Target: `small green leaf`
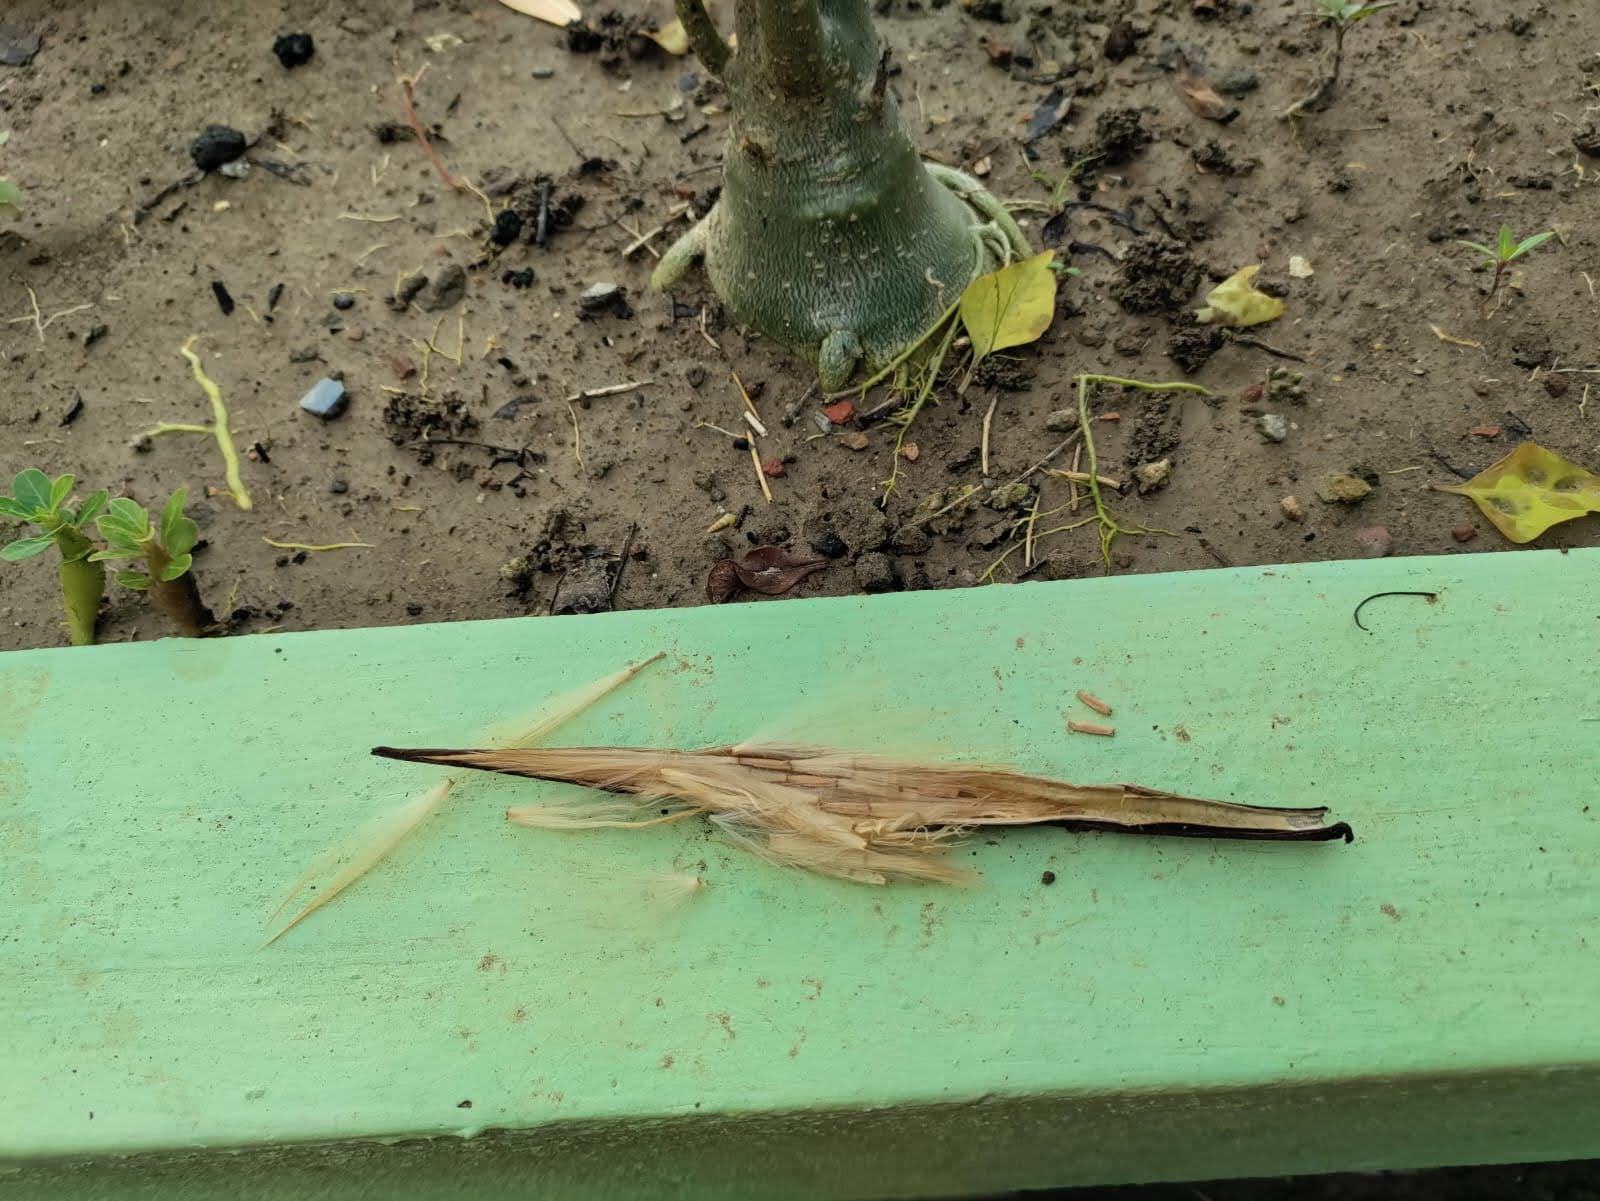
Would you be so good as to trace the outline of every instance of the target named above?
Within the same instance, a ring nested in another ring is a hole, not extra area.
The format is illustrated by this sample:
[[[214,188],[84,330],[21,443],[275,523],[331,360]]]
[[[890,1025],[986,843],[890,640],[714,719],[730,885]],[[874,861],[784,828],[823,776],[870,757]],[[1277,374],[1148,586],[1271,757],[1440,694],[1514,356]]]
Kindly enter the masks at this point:
[[[1383,10],[1394,6],[1397,0],[1377,0],[1377,2],[1366,4],[1347,12],[1346,21],[1351,24],[1361,21]]]
[[[1484,245],[1469,241],[1457,239],[1456,243],[1475,250],[1484,255],[1488,261],[1492,262],[1496,260],[1497,256],[1496,252],[1492,249]]]
[[[35,556],[49,549],[54,543],[53,536],[45,534],[14,541],[0,549],[0,560],[11,562],[19,562]]]
[[[32,521],[36,511],[25,503],[10,497],[0,497],[0,513],[25,521]]]
[[[1516,249],[1515,239],[1509,225],[1501,225],[1498,236],[1498,257],[1502,262],[1509,261],[1514,257]]]
[[[961,320],[970,338],[975,359],[981,359],[998,350],[1035,342],[1051,324],[1055,311],[1056,278],[1051,266],[1055,251],[1047,251],[981,276],[968,285],[961,298],[959,308]]]
[[[12,487],[12,493],[15,498],[37,512],[49,512],[50,506],[51,483],[44,473],[35,468],[28,468],[14,476]]]
[[[148,573],[132,570],[122,570],[117,573],[117,581],[125,587],[135,590],[146,590],[152,585]]]
[[[164,508],[161,519],[161,542],[170,554],[176,556],[189,550],[194,545],[194,523],[183,516],[183,509],[186,497],[186,489],[181,488],[174,492]],[[188,545],[177,545],[183,538],[186,532],[190,535]],[[190,528],[185,530],[185,524]]]
[[[9,140],[11,133],[10,129],[0,130],[0,147],[6,145]]]
[[[74,525],[82,527],[95,518],[107,505],[108,492],[103,489],[94,493],[83,503],[74,519]]]
[[[142,506],[130,498],[119,497],[109,502],[109,514],[120,522],[136,528],[148,525],[148,515]]]
[[[75,482],[75,476],[69,473],[56,478],[52,484],[49,497],[49,509],[53,512],[59,509],[70,493]]]
[[[1242,328],[1275,320],[1285,312],[1285,305],[1278,299],[1256,289],[1252,282],[1262,267],[1257,264],[1242,269],[1211,290],[1206,297],[1206,307],[1196,311],[1196,318],[1200,323],[1229,325]]]
[[[0,177],[0,219],[15,221],[20,219],[24,194],[21,188],[5,177]]]
[[[127,547],[108,546],[107,548],[95,551],[88,556],[89,561],[105,561],[143,557],[143,550],[135,546]]]
[[[161,574],[161,579],[165,582],[176,580],[189,570],[192,563],[192,556],[185,553],[173,557],[171,561]]]
[[[1547,231],[1529,237],[1516,246],[1511,257],[1515,258],[1534,249],[1555,237],[1554,231]]]

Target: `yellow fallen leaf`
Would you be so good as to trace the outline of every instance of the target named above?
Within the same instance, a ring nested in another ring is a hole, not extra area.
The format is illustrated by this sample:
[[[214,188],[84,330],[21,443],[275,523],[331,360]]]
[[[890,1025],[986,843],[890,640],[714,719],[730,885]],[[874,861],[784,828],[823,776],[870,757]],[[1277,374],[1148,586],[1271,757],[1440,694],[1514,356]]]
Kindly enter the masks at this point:
[[[668,53],[677,56],[687,55],[689,48],[689,42],[687,34],[680,20],[673,20],[657,31],[641,30],[642,35],[653,41]]]
[[[1464,495],[1473,500],[1488,519],[1512,542],[1527,544],[1554,525],[1600,510],[1600,477],[1538,444],[1526,442],[1464,484],[1452,486],[1435,485],[1434,490]]]
[[[1051,267],[1055,251],[1048,250],[1040,254],[1009,265],[975,279],[962,294],[959,307],[962,322],[971,340],[975,358],[980,359],[995,351],[1035,342],[1050,325],[1055,311],[1056,274]]]
[[[1203,323],[1248,327],[1272,321],[1283,315],[1285,307],[1281,301],[1255,289],[1252,282],[1261,269],[1259,264],[1242,269],[1210,291],[1206,297],[1207,306],[1197,311],[1197,319]]]
[[[563,28],[582,17],[582,13],[572,0],[500,0],[506,7],[555,26]]]

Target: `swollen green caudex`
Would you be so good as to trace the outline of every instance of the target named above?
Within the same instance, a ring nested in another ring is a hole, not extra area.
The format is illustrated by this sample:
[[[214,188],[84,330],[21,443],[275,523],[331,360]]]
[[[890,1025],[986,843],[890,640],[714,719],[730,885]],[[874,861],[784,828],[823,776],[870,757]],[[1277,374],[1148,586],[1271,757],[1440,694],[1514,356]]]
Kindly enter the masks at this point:
[[[678,0],[678,11],[698,58],[725,84],[732,104],[721,195],[712,210],[664,255],[651,281],[660,290],[672,287],[695,260],[702,260],[713,288],[738,321],[817,364],[825,391],[842,389],[859,365],[876,371],[922,338],[976,276],[1029,250],[1017,223],[977,181],[959,171],[922,161],[902,122],[890,84],[889,56],[873,29],[865,0],[737,0],[737,52],[729,50],[698,0]]]

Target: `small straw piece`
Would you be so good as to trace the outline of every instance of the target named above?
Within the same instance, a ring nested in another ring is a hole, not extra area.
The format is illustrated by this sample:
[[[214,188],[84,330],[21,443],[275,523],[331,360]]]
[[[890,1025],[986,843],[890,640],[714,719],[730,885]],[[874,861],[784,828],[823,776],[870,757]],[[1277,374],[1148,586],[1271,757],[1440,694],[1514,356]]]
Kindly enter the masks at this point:
[[[989,474],[989,448],[992,423],[999,397],[995,396],[991,401],[982,421],[981,429],[980,470],[983,477],[987,478]]]
[[[1112,706],[1085,690],[1080,689],[1076,693],[1077,698],[1084,704],[1103,716],[1110,716],[1113,712]]]
[[[386,858],[408,836],[437,811],[458,783],[453,777],[444,780],[377,825],[368,835],[359,836],[324,853],[298,878],[268,921],[269,925],[318,876],[331,869],[348,854],[349,862],[295,915],[265,941],[268,946],[338,895]],[[666,655],[660,651],[651,657],[548,701],[513,727],[503,724],[488,731],[489,738],[505,748],[528,748]]]
[[[1114,737],[1115,731],[1113,727],[1092,723],[1073,720],[1066,723],[1069,731],[1079,733],[1107,737]]]
[[[773,503],[773,496],[767,480],[756,446],[752,443],[749,448],[749,452],[761,490],[768,504]]]
[[[768,431],[761,421],[754,404],[750,397],[737,372],[731,373],[733,381],[736,385],[749,415],[747,419],[759,435],[767,437]]]

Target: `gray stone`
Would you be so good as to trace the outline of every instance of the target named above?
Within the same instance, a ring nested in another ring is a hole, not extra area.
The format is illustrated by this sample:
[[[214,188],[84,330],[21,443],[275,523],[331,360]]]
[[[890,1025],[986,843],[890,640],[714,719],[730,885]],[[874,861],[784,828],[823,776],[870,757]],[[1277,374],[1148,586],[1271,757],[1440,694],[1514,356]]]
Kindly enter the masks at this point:
[[[452,308],[464,298],[467,280],[465,269],[458,264],[452,263],[447,266],[428,282],[416,296],[415,303],[425,311],[440,311]]]
[[[325,420],[331,420],[342,415],[348,407],[349,397],[342,382],[329,378],[322,378],[302,398],[299,403],[301,408]]]
[[[1210,80],[1213,89],[1223,96],[1240,97],[1256,91],[1260,84],[1260,78],[1257,72],[1245,67],[1235,67],[1221,71]]]
[[[1045,427],[1047,431],[1059,433],[1069,432],[1077,427],[1079,423],[1078,414],[1072,409],[1059,409],[1049,413],[1045,420]]]
[[[311,345],[291,350],[289,354],[289,362],[294,363],[304,363],[318,361],[319,353],[317,346]]]
[[[1281,414],[1273,413],[1263,413],[1257,417],[1254,424],[1257,432],[1267,441],[1277,443],[1282,442],[1287,438],[1289,431],[1288,422]]]
[[[0,22],[0,65],[22,67],[29,65],[41,47],[41,39],[38,34],[19,26]]]

